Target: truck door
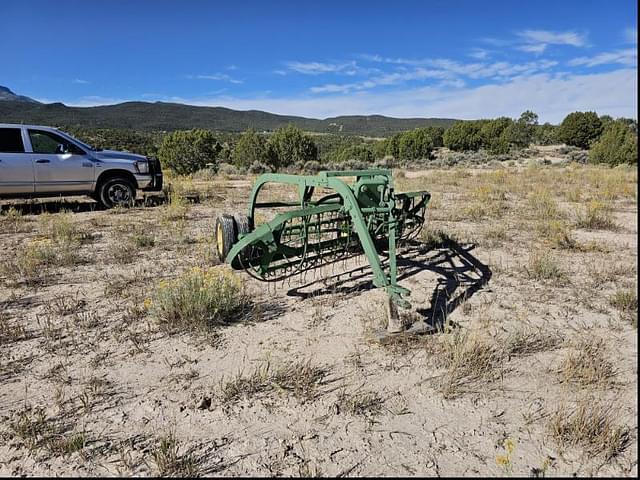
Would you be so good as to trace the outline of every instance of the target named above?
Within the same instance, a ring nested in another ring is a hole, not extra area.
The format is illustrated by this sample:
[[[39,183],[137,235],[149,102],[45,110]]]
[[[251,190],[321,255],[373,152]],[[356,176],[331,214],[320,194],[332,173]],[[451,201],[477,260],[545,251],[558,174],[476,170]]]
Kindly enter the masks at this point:
[[[29,138],[32,150],[31,156],[33,163],[35,175],[35,190],[37,194],[46,193],[87,192],[93,187],[95,164],[82,149],[68,140],[50,131],[34,129],[28,129]]]
[[[18,127],[14,128],[0,128],[0,196],[5,195],[34,194],[34,171],[31,158],[25,151],[21,128]]]

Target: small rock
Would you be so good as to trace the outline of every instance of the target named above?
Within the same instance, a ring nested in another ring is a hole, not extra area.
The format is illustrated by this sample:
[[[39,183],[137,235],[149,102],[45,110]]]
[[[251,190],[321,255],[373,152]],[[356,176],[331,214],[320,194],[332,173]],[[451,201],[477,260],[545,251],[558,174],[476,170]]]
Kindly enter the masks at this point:
[[[207,396],[203,396],[199,403],[198,402],[197,409],[203,410],[207,408],[208,410],[211,405],[211,398]]]

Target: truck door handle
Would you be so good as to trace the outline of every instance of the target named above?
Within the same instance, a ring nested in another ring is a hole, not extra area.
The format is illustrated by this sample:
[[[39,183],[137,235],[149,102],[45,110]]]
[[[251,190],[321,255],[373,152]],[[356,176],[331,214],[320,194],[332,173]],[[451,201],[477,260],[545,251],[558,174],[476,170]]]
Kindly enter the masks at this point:
[[[40,159],[36,160],[36,163],[50,163],[50,160],[46,159]]]

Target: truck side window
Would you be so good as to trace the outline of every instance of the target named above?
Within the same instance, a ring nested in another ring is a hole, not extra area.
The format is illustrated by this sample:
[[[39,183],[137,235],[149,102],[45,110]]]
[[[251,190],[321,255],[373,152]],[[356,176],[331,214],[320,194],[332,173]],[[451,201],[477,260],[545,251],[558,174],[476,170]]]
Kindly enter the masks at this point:
[[[0,128],[0,152],[5,153],[25,153],[24,145],[22,139],[21,133],[21,129],[17,128]]]
[[[34,130],[29,130],[29,135],[34,153],[49,154],[62,154],[66,153],[79,154],[85,154],[83,151],[67,140],[62,137],[46,131]]]

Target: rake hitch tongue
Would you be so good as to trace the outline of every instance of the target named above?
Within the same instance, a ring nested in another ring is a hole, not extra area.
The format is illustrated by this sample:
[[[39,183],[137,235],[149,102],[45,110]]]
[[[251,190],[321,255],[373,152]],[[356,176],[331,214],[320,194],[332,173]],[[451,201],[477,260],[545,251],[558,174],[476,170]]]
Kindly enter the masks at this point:
[[[252,188],[247,215],[223,215],[216,220],[217,255],[235,269],[243,269],[251,276],[263,281],[274,282],[311,271],[324,271],[323,267],[361,254],[365,255],[373,272],[373,284],[387,292],[388,333],[403,331],[397,307],[410,308],[410,304],[404,297],[411,293],[397,284],[396,248],[398,243],[416,237],[423,226],[426,207],[431,195],[426,191],[402,193],[395,193],[391,171],[385,169],[347,171],[324,171],[315,176],[280,174],[262,174]],[[276,186],[281,193],[287,187],[295,189],[297,201],[257,201],[265,186]],[[256,217],[260,209],[275,209],[278,213],[269,221],[256,225]],[[383,264],[379,254],[386,250],[389,260]],[[344,177],[355,177],[354,183],[347,183]]]

